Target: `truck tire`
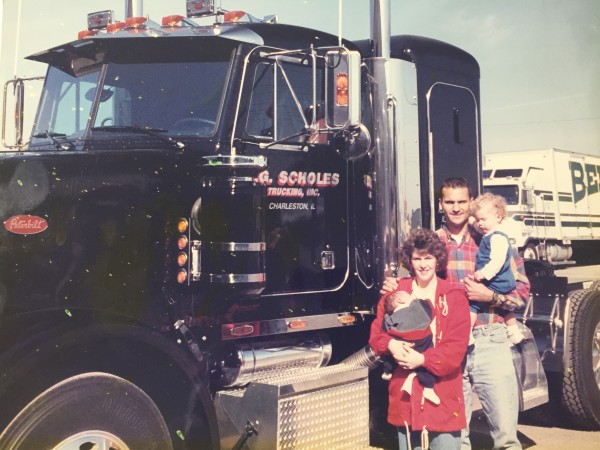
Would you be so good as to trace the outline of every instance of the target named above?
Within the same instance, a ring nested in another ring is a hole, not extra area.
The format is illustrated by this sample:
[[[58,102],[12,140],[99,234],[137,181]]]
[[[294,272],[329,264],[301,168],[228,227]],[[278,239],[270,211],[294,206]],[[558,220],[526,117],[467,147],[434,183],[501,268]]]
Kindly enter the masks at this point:
[[[600,280],[599,280],[592,282],[592,284],[586,289],[593,290],[600,290]]]
[[[6,450],[51,449],[55,450],[103,448],[114,450],[127,450],[139,448],[161,450],[172,450],[171,439],[165,422],[156,405],[141,389],[124,379],[107,373],[94,372],[74,376],[58,383],[48,389],[33,400],[16,416],[0,436],[0,448]]]
[[[565,374],[562,387],[562,400],[575,425],[585,430],[600,430],[600,303],[600,292],[588,290],[571,291],[568,323],[569,331],[569,338],[565,345]]]
[[[535,260],[539,259],[539,256],[535,245],[530,243],[523,249],[522,254],[522,258],[528,260]]]

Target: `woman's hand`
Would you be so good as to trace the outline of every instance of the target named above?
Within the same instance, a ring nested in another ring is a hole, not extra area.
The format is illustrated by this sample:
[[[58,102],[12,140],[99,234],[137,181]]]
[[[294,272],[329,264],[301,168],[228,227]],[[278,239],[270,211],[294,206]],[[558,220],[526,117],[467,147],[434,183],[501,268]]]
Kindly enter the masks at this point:
[[[411,370],[421,366],[424,364],[424,355],[416,351],[412,348],[414,344],[392,339],[389,344],[388,347],[393,357],[401,368]]]
[[[382,288],[380,291],[380,295],[385,295],[386,293],[394,291],[398,286],[398,282],[396,278],[390,277],[386,277],[383,284]]]

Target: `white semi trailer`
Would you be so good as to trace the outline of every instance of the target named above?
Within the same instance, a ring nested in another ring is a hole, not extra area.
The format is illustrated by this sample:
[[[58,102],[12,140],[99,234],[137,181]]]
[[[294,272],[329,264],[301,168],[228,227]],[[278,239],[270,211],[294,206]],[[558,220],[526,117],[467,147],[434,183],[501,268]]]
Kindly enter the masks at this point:
[[[488,154],[484,160],[483,183],[484,190],[503,196],[507,202],[508,217],[505,225],[509,235],[526,259],[543,259],[552,264],[561,264],[573,262],[583,255],[583,248],[587,253],[595,246],[600,248],[600,156],[588,155],[551,148],[547,149]]]

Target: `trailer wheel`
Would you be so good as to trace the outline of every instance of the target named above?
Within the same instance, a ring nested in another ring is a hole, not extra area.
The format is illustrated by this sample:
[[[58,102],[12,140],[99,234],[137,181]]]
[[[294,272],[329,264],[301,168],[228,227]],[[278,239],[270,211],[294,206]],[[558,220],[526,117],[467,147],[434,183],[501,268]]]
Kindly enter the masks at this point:
[[[539,259],[539,256],[535,245],[530,243],[523,249],[522,254],[522,258],[524,259],[531,260],[535,260]]]
[[[567,357],[562,389],[562,400],[575,424],[583,429],[590,430],[600,430],[600,292],[588,290],[577,290],[570,294],[569,320],[567,325],[569,329],[569,338],[565,345],[565,353]]]
[[[119,377],[105,373],[94,372],[74,376],[58,383],[48,389],[33,400],[16,416],[0,436],[0,448],[7,450],[48,449],[59,450],[100,448],[110,450],[148,449],[163,450],[172,450],[171,440],[164,420],[156,405],[140,388]]]

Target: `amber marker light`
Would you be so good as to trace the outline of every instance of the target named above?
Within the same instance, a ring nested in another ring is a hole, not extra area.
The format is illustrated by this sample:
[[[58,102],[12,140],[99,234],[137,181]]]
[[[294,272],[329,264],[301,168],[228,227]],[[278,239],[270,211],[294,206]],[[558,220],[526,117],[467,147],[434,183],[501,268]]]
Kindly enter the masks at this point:
[[[188,239],[187,237],[182,235],[178,238],[177,245],[180,250],[182,250],[187,247],[188,243]]]
[[[97,34],[97,31],[95,30],[83,30],[78,33],[78,38],[79,40],[93,36]]]
[[[125,28],[126,24],[125,22],[114,22],[116,23],[111,23],[107,25],[107,32],[116,32]]]
[[[180,267],[182,267],[186,265],[188,258],[187,254],[183,252],[182,252],[178,254],[177,258],[177,262]]]
[[[180,218],[177,224],[177,229],[180,233],[184,233],[187,231],[189,224],[188,220],[183,218],[181,220]]]
[[[356,317],[350,314],[343,314],[345,315],[338,316],[338,320],[341,324],[346,325],[354,324],[356,321]]]
[[[162,26],[165,27],[173,27],[180,23],[184,18],[184,16],[180,15],[170,15],[162,18]]]
[[[138,28],[148,21],[146,20],[149,20],[145,17],[127,17],[125,21],[127,27],[133,27]]]
[[[307,322],[304,320],[293,320],[289,322],[288,323],[288,327],[291,329],[302,329],[307,327]]]
[[[348,88],[349,82],[347,73],[338,73],[336,81],[336,105],[341,106],[348,106],[349,102],[348,93]]]
[[[187,280],[187,271],[183,269],[182,269],[178,272],[177,277],[177,279],[178,283],[182,284],[186,282]]]
[[[246,12],[237,10],[238,11],[230,11],[224,14],[224,22],[235,22],[239,21],[242,17],[246,15]]]

